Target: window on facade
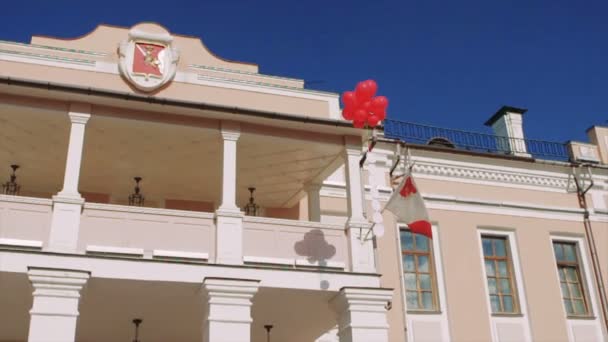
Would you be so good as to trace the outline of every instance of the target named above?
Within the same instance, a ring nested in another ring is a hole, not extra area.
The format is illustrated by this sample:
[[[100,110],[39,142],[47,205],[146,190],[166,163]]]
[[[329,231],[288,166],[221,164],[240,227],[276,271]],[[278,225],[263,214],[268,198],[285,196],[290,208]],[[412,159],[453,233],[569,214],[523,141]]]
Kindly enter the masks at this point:
[[[577,248],[577,244],[573,242],[560,242],[554,241],[553,246],[556,259],[563,300],[566,311],[569,316],[586,316],[590,314],[586,297],[584,291],[581,275],[580,266]]]
[[[507,237],[503,236],[492,236],[484,235],[482,238],[483,251],[487,282],[492,313],[503,313],[510,314],[519,312],[518,300],[516,294],[512,263]]]
[[[438,311],[438,302],[436,294],[432,253],[432,241],[425,236],[418,234],[414,234],[408,230],[400,230],[400,236],[401,244],[407,306],[408,310],[415,310]]]

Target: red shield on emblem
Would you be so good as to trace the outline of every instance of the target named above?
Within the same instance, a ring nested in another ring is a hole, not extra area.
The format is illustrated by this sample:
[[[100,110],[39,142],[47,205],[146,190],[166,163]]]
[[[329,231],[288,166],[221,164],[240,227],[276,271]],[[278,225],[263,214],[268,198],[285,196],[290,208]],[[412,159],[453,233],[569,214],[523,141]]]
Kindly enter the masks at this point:
[[[162,45],[146,43],[135,43],[135,50],[133,56],[133,73],[139,74],[143,74],[147,76],[153,76],[162,77],[164,70],[163,53],[166,47]]]

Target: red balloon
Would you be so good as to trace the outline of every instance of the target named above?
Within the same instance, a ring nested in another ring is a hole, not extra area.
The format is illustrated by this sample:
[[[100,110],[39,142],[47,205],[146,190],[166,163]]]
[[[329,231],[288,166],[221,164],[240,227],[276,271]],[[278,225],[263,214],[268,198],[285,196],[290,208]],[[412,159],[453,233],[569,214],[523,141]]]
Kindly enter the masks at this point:
[[[364,109],[367,113],[368,112],[371,110],[372,102],[370,101],[367,101],[363,102],[360,106],[360,108]]]
[[[353,107],[345,107],[342,112],[342,114],[343,118],[347,120],[351,120],[353,119],[354,111],[352,108]]]
[[[367,113],[364,109],[360,109],[360,108],[356,110],[355,109],[353,117],[354,121],[360,121],[362,122],[366,120],[368,115],[368,111]]]
[[[364,121],[360,121],[356,120],[354,121],[353,122],[353,126],[356,128],[364,128],[365,124],[365,122]]]
[[[386,109],[388,105],[388,99],[384,96],[376,96],[378,97],[374,97],[371,101],[372,111],[378,111],[378,112],[382,111],[386,111]]]
[[[347,91],[342,94],[342,100],[344,104],[345,107],[353,107],[357,105],[357,102],[355,92],[351,91]]]
[[[385,119],[386,117],[386,112],[384,111],[375,111],[374,113],[373,111],[373,115],[374,115],[381,121]]]
[[[377,90],[378,87],[376,82],[375,81],[370,79],[371,80],[366,80],[365,83],[367,84],[370,89],[371,93],[371,97],[372,97],[376,94]]]
[[[368,124],[372,127],[373,127],[377,126],[380,120],[376,115],[370,115],[367,119]]]
[[[363,82],[359,82],[355,90],[355,94],[359,103],[362,103],[371,99],[372,98],[374,89],[372,88],[370,84],[365,81]]]

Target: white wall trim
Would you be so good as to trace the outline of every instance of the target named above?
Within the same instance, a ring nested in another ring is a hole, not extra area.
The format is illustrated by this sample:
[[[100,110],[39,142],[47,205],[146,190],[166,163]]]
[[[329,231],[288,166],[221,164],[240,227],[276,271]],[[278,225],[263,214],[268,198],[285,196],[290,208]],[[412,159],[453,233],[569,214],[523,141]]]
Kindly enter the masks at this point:
[[[532,341],[530,324],[529,322],[527,306],[527,300],[521,267],[515,232],[507,229],[497,229],[477,228],[478,243],[483,279],[483,285],[486,305],[488,310],[492,336],[494,342],[500,342],[501,338],[498,334],[498,330],[497,325],[503,323],[520,324],[522,327],[525,341]],[[517,298],[519,305],[521,316],[510,317],[498,316],[493,316],[489,296],[489,291],[487,283],[487,276],[485,268],[485,261],[483,252],[482,235],[490,235],[506,237],[509,245],[509,249],[511,253],[511,259],[517,292]]]
[[[194,218],[213,219],[215,214],[208,212],[202,212],[182,210],[168,209],[161,208],[139,207],[122,205],[87,202],[84,204],[85,214],[87,209],[92,210],[97,210],[117,212],[122,212],[142,214],[151,214],[168,216],[187,217]]]
[[[249,222],[253,223],[257,223],[288,226],[302,228],[317,228],[323,230],[336,230],[343,231],[345,226],[316,222],[297,220],[282,219],[262,217],[248,216],[244,216],[243,220],[245,223]]]
[[[203,276],[208,277],[250,279],[259,279],[264,287],[310,290],[338,291],[343,287],[380,287],[380,277],[375,274],[356,273],[339,271],[298,268],[265,268],[246,266],[232,266],[202,263],[182,262],[129,257],[107,256],[93,254],[87,255],[53,254],[36,251],[28,252],[23,250],[16,252],[6,248],[0,248],[0,272],[9,272],[26,273],[29,267],[53,265],[54,268],[71,269],[85,269],[91,272],[96,278],[178,282],[200,284]],[[320,283],[320,274],[327,282],[328,288],[323,287]]]
[[[86,252],[89,253],[113,254],[124,255],[131,255],[141,257],[144,255],[144,250],[140,248],[115,247],[110,246],[86,245]]]
[[[398,258],[398,262],[400,274],[400,287],[402,302],[406,324],[406,333],[408,341],[415,342],[414,336],[413,325],[417,322],[426,322],[439,324],[441,327],[441,341],[449,342],[451,339],[449,321],[447,317],[447,311],[448,311],[444,277],[443,258],[441,251],[441,246],[437,224],[433,224],[432,229],[433,239],[431,239],[433,251],[433,258],[435,273],[435,278],[437,286],[437,294],[439,306],[439,312],[435,313],[426,313],[418,314],[413,312],[407,313],[407,305],[404,278],[404,269],[402,257]],[[396,224],[397,234],[396,240],[397,246],[397,251],[401,252],[400,235],[400,230],[408,226],[401,224]]]
[[[166,250],[161,250],[155,249],[152,253],[152,258],[161,258],[180,259],[203,260],[209,260],[209,253],[191,252],[178,251]]]
[[[18,239],[4,238],[0,238],[0,246],[8,246],[21,247],[32,248],[41,249],[43,245],[43,242],[38,240],[30,240]]]
[[[581,236],[575,236],[552,233],[549,241],[552,253],[553,251],[553,241],[562,241],[575,242],[577,246],[581,264],[580,267],[583,274],[584,288],[587,292],[590,303],[590,308],[594,319],[576,319],[568,318],[561,296],[561,290],[559,276],[556,265],[554,268],[554,280],[560,289],[560,300],[563,313],[567,323],[568,339],[572,342],[578,342],[574,335],[574,329],[582,327],[587,327],[594,330],[599,341],[603,338],[605,341],[608,337],[603,332],[601,320],[602,314],[597,297],[596,284],[592,275],[592,268],[587,256],[588,254],[586,240]],[[555,260],[555,254],[552,259]]]

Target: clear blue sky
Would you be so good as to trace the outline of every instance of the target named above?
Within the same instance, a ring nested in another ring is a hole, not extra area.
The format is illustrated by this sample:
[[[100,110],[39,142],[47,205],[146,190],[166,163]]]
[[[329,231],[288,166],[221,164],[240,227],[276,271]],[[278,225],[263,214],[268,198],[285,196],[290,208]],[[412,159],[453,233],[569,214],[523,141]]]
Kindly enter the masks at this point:
[[[527,137],[552,141],[586,140],[585,130],[595,124],[608,125],[608,13],[608,1],[548,0],[501,1],[497,0],[469,1],[430,0],[408,1],[339,1],[335,0],[279,1],[155,1],[3,1],[0,16],[0,39],[27,42],[33,33],[72,38],[90,31],[99,23],[129,26],[141,21],[153,21],[164,24],[171,32],[199,36],[210,49],[222,57],[258,63],[262,73],[295,77],[311,81],[310,88],[340,92],[354,87],[357,81],[373,77],[380,84],[379,92],[390,99],[389,117],[434,125],[480,131],[488,130],[483,124],[502,104],[528,108],[524,123]]]

